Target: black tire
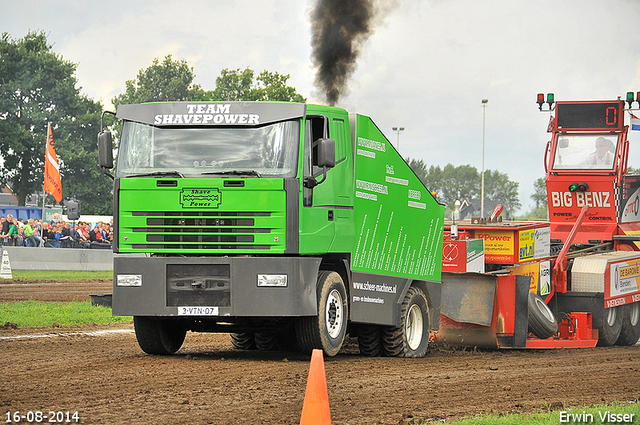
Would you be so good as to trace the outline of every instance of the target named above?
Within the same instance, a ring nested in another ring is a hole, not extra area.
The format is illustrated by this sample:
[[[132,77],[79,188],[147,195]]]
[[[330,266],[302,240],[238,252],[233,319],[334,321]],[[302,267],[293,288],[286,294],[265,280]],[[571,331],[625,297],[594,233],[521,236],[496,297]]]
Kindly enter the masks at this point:
[[[400,311],[402,325],[399,327],[381,327],[382,344],[385,355],[392,357],[422,357],[426,354],[428,346],[430,324],[429,323],[429,310],[426,297],[420,289],[412,286],[408,290],[403,300]]]
[[[348,305],[345,285],[340,275],[332,271],[320,271],[318,276],[317,283],[318,316],[300,317],[295,322],[295,332],[300,350],[309,353],[314,349],[322,349],[327,356],[335,356],[342,346],[346,334],[348,317]]]
[[[543,339],[547,339],[558,333],[558,325],[557,320],[552,312],[542,298],[533,292],[529,292],[528,297],[528,330],[538,338]]]
[[[613,307],[608,309],[604,309],[601,325],[597,327],[599,334],[597,346],[611,346],[615,344],[622,330],[622,309],[618,307]]]
[[[357,329],[357,336],[360,353],[365,356],[374,357],[382,356],[384,352],[382,344],[381,330],[380,326],[372,325],[359,325]]]
[[[256,348],[255,338],[253,333],[244,332],[244,333],[230,333],[231,341],[232,345],[234,349],[243,350],[255,350]]]
[[[636,344],[640,338],[640,305],[639,301],[634,303],[625,305],[621,307],[622,319],[622,325],[620,334],[616,342],[616,345],[631,346]]]
[[[274,333],[268,332],[261,332],[259,333],[255,333],[255,344],[257,349],[261,351],[273,351],[279,349],[279,342],[278,335]]]
[[[159,355],[166,355],[173,354],[179,350],[183,343],[186,335],[186,327],[174,319],[162,319],[154,317],[134,316],[134,327],[137,340],[140,347],[145,353]]]

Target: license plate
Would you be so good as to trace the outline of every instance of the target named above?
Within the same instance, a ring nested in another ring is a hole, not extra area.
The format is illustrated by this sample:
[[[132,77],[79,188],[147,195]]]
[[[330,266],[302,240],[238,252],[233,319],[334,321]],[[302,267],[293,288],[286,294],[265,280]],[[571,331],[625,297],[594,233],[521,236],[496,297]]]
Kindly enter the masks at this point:
[[[219,307],[211,307],[195,306],[193,307],[178,307],[178,316],[219,316]]]

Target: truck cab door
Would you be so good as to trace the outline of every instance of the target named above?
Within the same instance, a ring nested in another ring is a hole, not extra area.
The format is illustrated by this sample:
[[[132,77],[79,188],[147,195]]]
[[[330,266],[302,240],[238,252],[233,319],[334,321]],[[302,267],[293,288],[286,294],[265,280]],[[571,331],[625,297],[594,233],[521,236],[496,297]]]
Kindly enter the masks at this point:
[[[303,182],[314,175],[320,183],[314,186],[303,183],[300,219],[300,254],[321,254],[331,252],[350,252],[355,232],[353,222],[353,164],[350,152],[350,135],[346,113],[344,117],[333,117],[322,115],[308,116],[305,123],[305,135],[303,161]],[[335,139],[335,166],[326,170],[326,177],[323,177],[323,170],[318,165],[318,140],[330,138]]]

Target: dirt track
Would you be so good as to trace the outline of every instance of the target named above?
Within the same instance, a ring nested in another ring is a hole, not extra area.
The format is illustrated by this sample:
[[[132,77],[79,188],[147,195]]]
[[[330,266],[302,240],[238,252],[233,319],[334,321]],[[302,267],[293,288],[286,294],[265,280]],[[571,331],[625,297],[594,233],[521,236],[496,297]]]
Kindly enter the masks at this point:
[[[176,356],[147,356],[138,348],[131,324],[106,327],[87,326],[79,328],[0,329],[0,375],[0,413],[31,410],[78,411],[83,424],[167,423],[190,424],[295,424],[299,422],[310,358],[293,352],[233,351],[228,335],[188,334],[184,346]],[[324,359],[333,424],[401,424],[424,421],[441,422],[488,413],[529,412],[568,408],[577,405],[640,400],[640,346],[572,350],[528,351],[462,351],[433,347],[424,359],[365,358],[358,355],[357,345],[350,340],[337,357]],[[22,292],[16,285],[13,290],[0,285],[0,302],[7,302],[7,292]],[[86,284],[77,291],[105,292],[104,288],[88,288]],[[24,337],[55,334],[49,337]],[[69,286],[67,296],[75,293]]]

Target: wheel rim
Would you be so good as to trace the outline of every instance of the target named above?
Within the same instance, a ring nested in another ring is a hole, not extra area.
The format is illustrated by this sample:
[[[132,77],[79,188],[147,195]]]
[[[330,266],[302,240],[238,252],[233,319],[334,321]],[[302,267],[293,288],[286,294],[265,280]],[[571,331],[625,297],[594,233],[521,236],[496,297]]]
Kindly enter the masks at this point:
[[[411,350],[416,350],[420,345],[422,339],[423,327],[423,318],[421,310],[419,306],[413,303],[410,308],[407,317],[406,321],[405,328],[407,339],[407,344]]]
[[[617,309],[618,308],[614,307],[613,308],[609,308],[607,314],[607,323],[609,327],[611,327],[615,324],[617,316]]]
[[[327,299],[325,310],[325,322],[329,336],[335,339],[340,335],[342,329],[343,311],[343,300],[339,291],[334,289],[330,293]]]
[[[631,325],[635,327],[638,323],[640,320],[640,303],[637,302],[630,305],[630,321]]]
[[[536,298],[536,304],[538,304],[538,309],[544,316],[549,322],[553,322],[553,314],[546,303],[540,299]]]

